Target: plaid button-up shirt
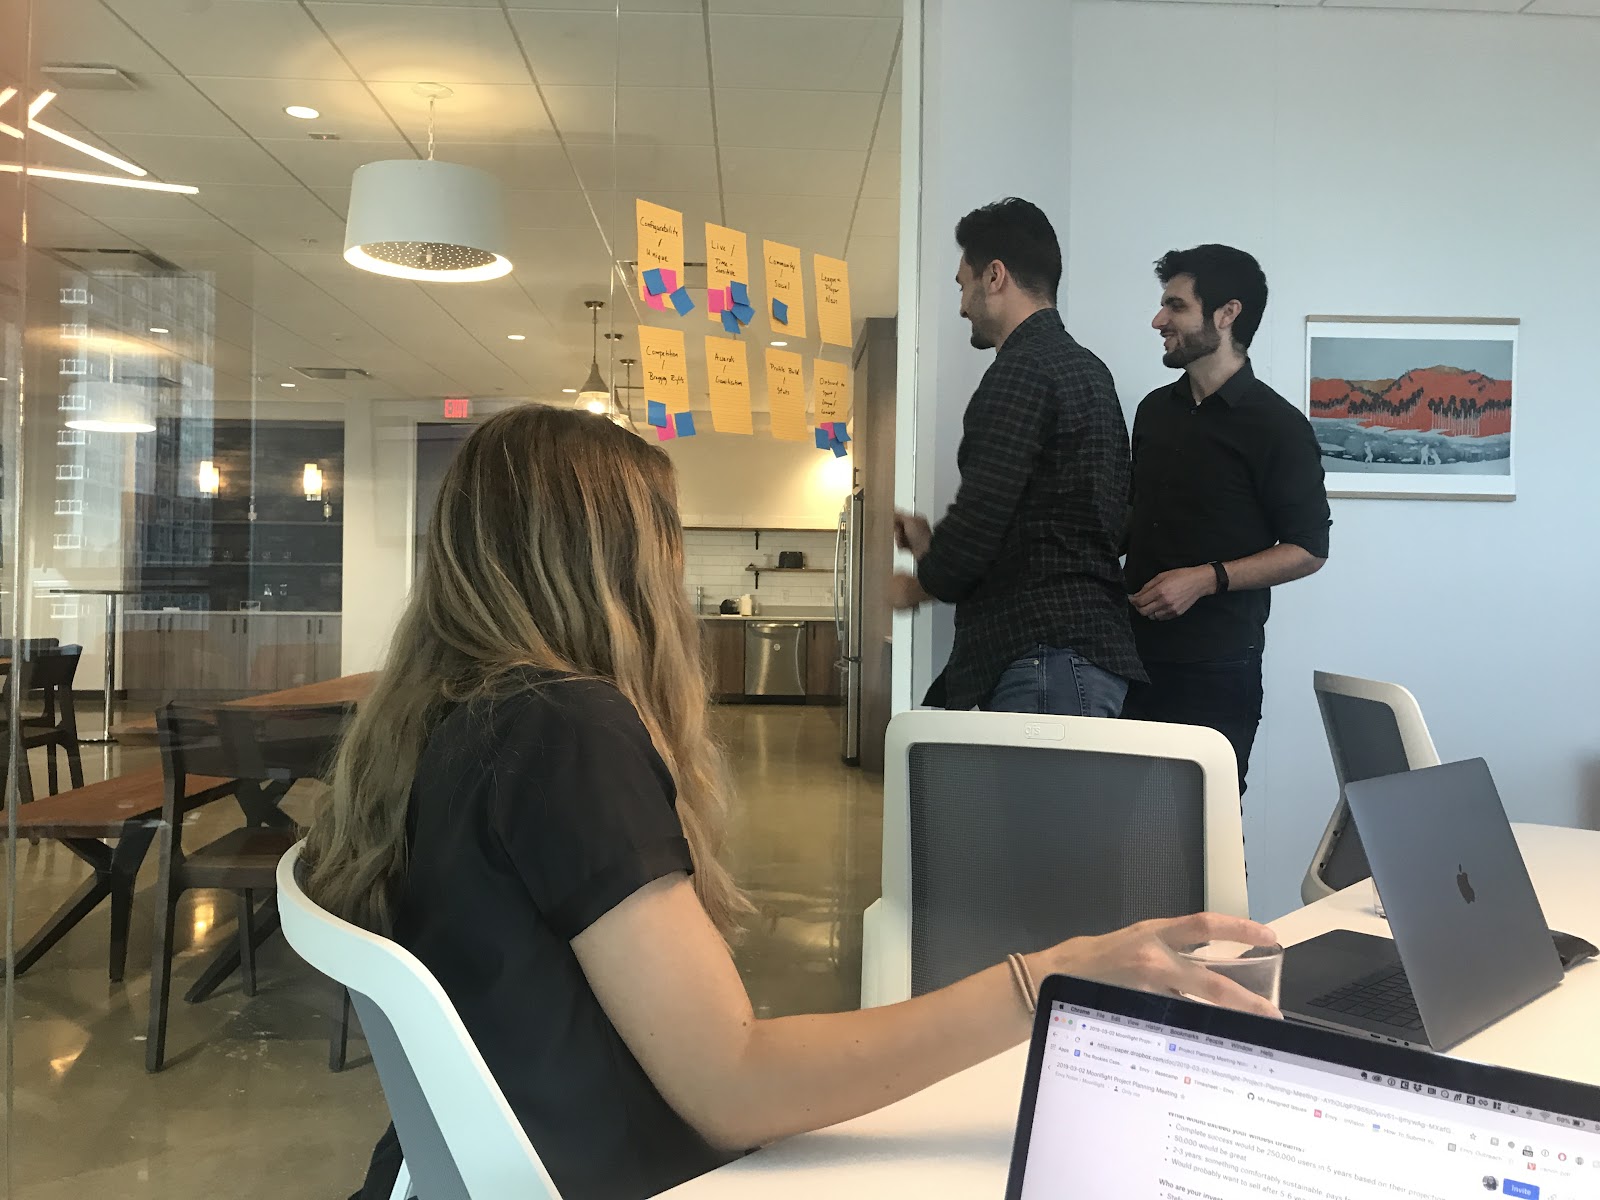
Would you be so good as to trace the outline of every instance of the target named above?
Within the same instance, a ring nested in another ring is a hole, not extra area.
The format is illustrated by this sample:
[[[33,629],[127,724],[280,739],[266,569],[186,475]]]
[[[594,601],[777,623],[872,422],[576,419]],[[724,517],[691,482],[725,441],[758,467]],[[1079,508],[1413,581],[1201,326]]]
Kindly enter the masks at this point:
[[[918,580],[932,597],[955,604],[955,638],[950,660],[927,700],[955,710],[973,707],[987,698],[1006,667],[1039,646],[1073,650],[1097,666],[1133,681],[1146,679],[1134,645],[1118,546],[1129,487],[1129,439],[1109,369],[1067,333],[1057,310],[1039,310],[1017,327],[1004,342],[966,409],[958,458],[962,482],[917,569]]]

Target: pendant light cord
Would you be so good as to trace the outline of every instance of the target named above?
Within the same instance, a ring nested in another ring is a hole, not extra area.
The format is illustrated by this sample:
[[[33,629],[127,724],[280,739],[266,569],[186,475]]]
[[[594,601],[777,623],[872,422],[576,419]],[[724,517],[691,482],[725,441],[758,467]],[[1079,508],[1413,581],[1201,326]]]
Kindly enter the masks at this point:
[[[428,104],[428,116],[427,135],[428,139],[427,150],[427,158],[430,162],[434,160],[435,136],[435,114],[436,98],[430,96]]]

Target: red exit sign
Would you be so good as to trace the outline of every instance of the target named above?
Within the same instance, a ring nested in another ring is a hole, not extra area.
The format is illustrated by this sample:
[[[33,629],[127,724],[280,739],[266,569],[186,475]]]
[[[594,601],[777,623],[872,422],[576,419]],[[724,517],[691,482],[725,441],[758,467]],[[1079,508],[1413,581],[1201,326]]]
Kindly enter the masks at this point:
[[[443,410],[445,419],[465,419],[470,417],[470,399],[466,397],[445,397],[443,404]]]

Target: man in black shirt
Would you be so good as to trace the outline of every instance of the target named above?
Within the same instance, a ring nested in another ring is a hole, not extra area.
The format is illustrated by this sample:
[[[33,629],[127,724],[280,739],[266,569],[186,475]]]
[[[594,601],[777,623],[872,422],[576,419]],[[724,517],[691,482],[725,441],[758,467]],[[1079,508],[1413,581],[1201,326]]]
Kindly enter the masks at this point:
[[[947,667],[925,702],[946,707],[1113,717],[1120,714],[1129,681],[1144,679],[1134,647],[1117,557],[1128,477],[1128,441],[1122,414],[1108,368],[1067,333],[1054,303],[1062,269],[1059,245],[1047,217],[1033,204],[1013,198],[973,211],[958,224],[955,237],[963,252],[956,277],[974,348],[998,351],[966,410],[957,460],[962,479],[954,502],[936,530],[922,516],[897,515],[897,542],[917,559],[917,573],[896,575],[890,593],[897,609],[936,599],[956,604],[954,645]]]
[[[1267,281],[1255,258],[1229,246],[1209,245],[1167,254],[1156,265],[1165,292],[1153,326],[1164,338],[1164,365],[1185,370],[1183,378],[1148,395],[1137,411],[1132,434],[1133,484],[1126,567],[1136,638],[1150,681],[1132,690],[1124,715],[1131,718],[1210,726],[1227,735],[1235,750],[1242,789],[1262,709],[1261,660],[1272,587],[1313,574],[1328,557],[1330,517],[1318,447],[1306,416],[1255,376],[1247,354],[1267,304]]]

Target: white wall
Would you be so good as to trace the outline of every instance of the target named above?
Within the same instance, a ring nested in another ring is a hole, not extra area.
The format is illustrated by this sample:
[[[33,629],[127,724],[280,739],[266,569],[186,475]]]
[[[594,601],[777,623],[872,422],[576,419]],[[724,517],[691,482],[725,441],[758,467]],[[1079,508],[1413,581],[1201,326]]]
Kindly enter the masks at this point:
[[[680,514],[685,525],[726,525],[748,527],[834,528],[851,485],[852,456],[837,458],[830,452],[818,451],[813,444],[774,440],[765,427],[765,418],[757,416],[757,432],[752,436],[712,433],[710,413],[698,413],[696,424],[707,432],[661,444],[676,466]]]
[[[1077,1],[1069,89],[1063,76],[1057,106],[1072,113],[1068,320],[1073,333],[1110,363],[1130,416],[1145,392],[1167,380],[1149,324],[1159,293],[1149,264],[1168,248],[1206,241],[1235,242],[1260,256],[1273,292],[1254,356],[1259,373],[1292,400],[1304,393],[1303,320],[1312,313],[1521,317],[1515,503],[1334,500],[1332,559],[1317,577],[1278,591],[1268,637],[1266,720],[1254,756],[1245,816],[1254,911],[1270,917],[1296,904],[1298,884],[1337,793],[1311,690],[1311,671],[1322,668],[1401,681],[1416,693],[1444,758],[1486,757],[1513,819],[1600,826],[1600,639],[1595,628],[1600,512],[1588,427],[1594,410],[1595,276],[1600,263],[1600,149],[1590,117],[1600,109],[1600,21],[1526,16]],[[1022,123],[1007,153],[1038,154],[1036,133]]]

